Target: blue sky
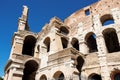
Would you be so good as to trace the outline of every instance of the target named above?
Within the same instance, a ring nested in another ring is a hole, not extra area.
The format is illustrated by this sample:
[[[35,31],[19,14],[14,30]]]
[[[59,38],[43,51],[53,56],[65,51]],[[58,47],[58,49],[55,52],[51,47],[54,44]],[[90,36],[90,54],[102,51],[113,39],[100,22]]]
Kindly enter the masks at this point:
[[[49,21],[52,17],[56,16],[63,20],[69,16],[73,13],[80,9],[93,3],[99,1],[97,0],[1,0],[0,3],[0,39],[0,64],[0,76],[3,76],[4,74],[4,67],[9,57],[9,56],[11,49],[11,44],[13,33],[16,32],[18,27],[17,28],[18,18],[21,16],[23,7],[22,6],[24,5],[28,6],[29,10],[29,14],[28,21],[30,28],[32,32],[40,32],[42,27],[47,23],[49,23]]]

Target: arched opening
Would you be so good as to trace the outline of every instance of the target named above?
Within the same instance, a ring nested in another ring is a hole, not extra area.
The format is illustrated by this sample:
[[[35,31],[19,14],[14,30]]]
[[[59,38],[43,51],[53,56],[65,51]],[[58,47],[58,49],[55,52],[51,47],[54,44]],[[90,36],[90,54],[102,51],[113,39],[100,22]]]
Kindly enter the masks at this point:
[[[56,80],[64,80],[65,79],[64,74],[60,71],[58,71],[54,74],[53,78]]]
[[[80,56],[78,56],[77,59],[77,63],[76,68],[77,68],[80,73],[82,68],[83,67],[84,61],[84,59]]]
[[[88,80],[102,80],[100,75],[96,74],[91,74],[93,75],[90,75]]]
[[[45,38],[44,42],[46,50],[46,52],[49,52],[50,50],[50,38],[48,37],[46,38]]]
[[[91,32],[92,33],[89,33],[87,34],[85,39],[88,47],[89,49],[89,53],[96,52],[98,51],[97,46],[96,39],[96,35],[95,34]]]
[[[111,24],[114,24],[114,20],[111,14],[105,14],[107,15],[103,15],[100,19],[103,27],[104,26]]]
[[[68,40],[66,38],[62,37],[61,38],[63,49],[66,48],[67,48],[68,44]]]
[[[81,70],[84,64],[84,59],[80,56],[78,56],[77,59],[77,63],[76,67],[79,72],[79,76],[80,74],[79,79],[81,78],[81,71],[83,70]]]
[[[24,41],[22,53],[23,54],[31,56],[34,56],[34,49],[36,41],[36,38],[32,36],[26,36]]]
[[[42,75],[40,78],[40,80],[47,80],[47,79],[46,75]]]
[[[118,39],[115,29],[110,28],[105,30],[104,29],[103,33],[105,41],[106,46],[109,53],[120,51],[120,48]]]
[[[36,61],[32,60],[31,60],[27,62],[26,61],[25,67],[23,71],[23,75],[22,80],[35,80],[36,70],[37,72],[38,67],[38,63]]]
[[[79,41],[75,38],[73,38],[71,43],[74,48],[79,51]]]
[[[60,26],[60,33],[67,35],[69,32],[69,31],[66,27],[62,26],[61,28]]]

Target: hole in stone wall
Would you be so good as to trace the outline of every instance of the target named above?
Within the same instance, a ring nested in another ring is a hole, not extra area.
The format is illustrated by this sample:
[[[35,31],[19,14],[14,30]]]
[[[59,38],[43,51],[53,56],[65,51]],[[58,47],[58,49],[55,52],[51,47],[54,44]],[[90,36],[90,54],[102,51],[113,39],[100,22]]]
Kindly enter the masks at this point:
[[[102,80],[100,75],[96,74],[91,74],[93,75],[90,75],[88,80]]]
[[[89,52],[92,53],[93,52],[97,52],[98,51],[97,46],[96,39],[96,35],[93,33],[88,33],[86,36],[86,40],[88,48],[89,48]]]
[[[100,18],[102,25],[102,26],[111,25],[109,24],[114,24],[114,20],[112,16],[113,15],[107,14],[105,15],[104,15]]]
[[[34,56],[34,49],[36,41],[36,38],[32,36],[29,36],[25,37],[25,38],[23,46],[22,54],[33,56]]]
[[[63,49],[66,48],[67,48],[68,42],[68,40],[66,38],[62,37],[61,38]]]
[[[50,50],[50,38],[48,36],[46,39],[45,37],[44,43],[46,48],[46,52],[49,52]]]
[[[115,29],[110,28],[105,30],[104,29],[103,33],[105,41],[105,43],[109,53],[120,51],[120,48],[118,39]]]
[[[85,11],[86,16],[90,15],[90,10],[88,9],[86,10]]]
[[[82,68],[83,67],[84,61],[84,60],[80,55],[77,59],[77,63],[76,68],[77,68],[80,73]]]
[[[32,60],[31,60],[27,62],[26,61],[25,67],[23,71],[23,75],[22,80],[35,80],[36,70],[37,72],[38,67],[38,63],[36,61]]]
[[[75,38],[73,38],[71,43],[74,48],[79,51],[79,41]]]
[[[62,26],[60,29],[60,33],[67,35],[69,32],[69,31],[66,27]]]

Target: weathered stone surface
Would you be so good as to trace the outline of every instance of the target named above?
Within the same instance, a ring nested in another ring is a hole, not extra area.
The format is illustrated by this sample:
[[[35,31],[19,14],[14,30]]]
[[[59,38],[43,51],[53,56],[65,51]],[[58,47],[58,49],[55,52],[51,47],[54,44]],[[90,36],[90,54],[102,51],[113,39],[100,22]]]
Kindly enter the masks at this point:
[[[69,80],[82,80],[90,80],[96,77],[100,80],[115,80],[114,78],[117,73],[120,77],[120,57],[119,59],[120,53],[120,0],[101,0],[97,2],[78,11],[74,13],[62,22],[59,18],[55,17],[50,20],[50,23],[46,24],[42,29],[42,31],[38,33],[34,33],[29,30],[29,27],[27,22],[28,12],[28,8],[24,5],[23,13],[21,17],[18,22],[18,31],[14,33],[13,39],[12,42],[12,47],[9,60],[5,68],[5,75],[4,80],[51,80],[55,79],[56,80],[59,78]],[[109,23],[105,25],[104,24],[105,22],[110,20],[114,21],[112,22],[114,23]],[[85,14],[88,10],[89,14]]]

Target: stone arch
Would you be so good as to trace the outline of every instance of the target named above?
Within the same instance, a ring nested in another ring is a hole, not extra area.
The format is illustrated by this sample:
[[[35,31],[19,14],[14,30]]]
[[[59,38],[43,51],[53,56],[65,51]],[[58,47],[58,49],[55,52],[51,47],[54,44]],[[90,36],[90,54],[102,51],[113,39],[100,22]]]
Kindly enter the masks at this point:
[[[36,72],[39,66],[37,62],[34,60],[30,60],[26,62],[24,66],[25,66],[23,71],[23,75],[22,80],[35,80],[35,78]]]
[[[102,16],[101,16],[100,20],[102,24],[102,26],[109,25],[109,24],[113,24],[114,22],[113,16],[110,14],[106,14]]]
[[[104,37],[106,46],[109,53],[120,51],[120,48],[117,34],[115,29],[113,28],[108,28],[104,30],[103,29],[103,33],[102,31]]]
[[[71,43],[74,48],[79,51],[79,43],[78,39],[74,38],[73,37]]]
[[[40,78],[40,80],[47,80],[47,78],[45,74],[43,74]]]
[[[46,52],[49,52],[50,50],[50,37],[46,37],[43,42],[44,43]]]
[[[30,56],[34,56],[34,50],[36,42],[36,38],[34,36],[30,35],[29,35],[25,37],[23,45],[22,54],[29,55]]]
[[[64,26],[61,26],[60,29],[60,33],[65,34],[65,35],[69,34],[69,30]]]
[[[95,73],[91,74],[88,78],[88,80],[102,80],[101,75],[99,75]]]
[[[56,80],[64,80],[65,78],[64,74],[62,73],[64,72],[58,71],[54,73],[53,78]]]
[[[61,40],[63,48],[63,49],[66,48],[67,48],[68,44],[68,40],[66,38],[62,37],[61,36]]]
[[[88,32],[85,38],[86,43],[89,49],[89,53],[96,52],[98,51],[97,47],[96,36],[93,32],[89,32],[89,34]]]

